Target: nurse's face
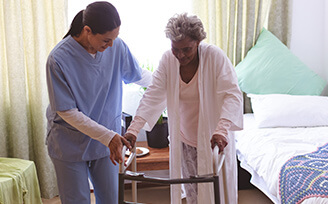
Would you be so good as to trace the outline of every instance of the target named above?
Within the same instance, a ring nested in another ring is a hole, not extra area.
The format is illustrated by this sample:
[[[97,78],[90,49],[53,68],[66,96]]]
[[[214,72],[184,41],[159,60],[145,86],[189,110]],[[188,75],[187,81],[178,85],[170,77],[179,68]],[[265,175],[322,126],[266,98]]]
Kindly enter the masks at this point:
[[[195,59],[197,58],[198,52],[198,46],[200,42],[201,41],[194,40],[189,37],[186,37],[185,39],[178,41],[171,41],[171,49],[173,54],[178,60],[181,66],[183,66],[187,65]]]
[[[118,27],[113,30],[107,32],[103,34],[93,34],[90,29],[90,32],[88,32],[88,36],[89,48],[95,52],[97,51],[102,52],[108,48],[109,46],[112,47],[113,45],[114,40],[116,39],[119,34],[120,27]]]

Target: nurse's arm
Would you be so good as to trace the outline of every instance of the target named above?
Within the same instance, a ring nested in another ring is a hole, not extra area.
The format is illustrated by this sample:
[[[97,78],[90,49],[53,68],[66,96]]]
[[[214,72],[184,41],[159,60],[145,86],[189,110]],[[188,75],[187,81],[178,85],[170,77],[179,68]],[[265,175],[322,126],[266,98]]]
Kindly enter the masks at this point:
[[[57,111],[57,113],[62,119],[75,128],[81,132],[87,135],[93,139],[97,140],[103,144],[108,147],[112,139],[115,135],[119,135],[117,133],[96,122],[81,112],[76,108],[64,111]]]

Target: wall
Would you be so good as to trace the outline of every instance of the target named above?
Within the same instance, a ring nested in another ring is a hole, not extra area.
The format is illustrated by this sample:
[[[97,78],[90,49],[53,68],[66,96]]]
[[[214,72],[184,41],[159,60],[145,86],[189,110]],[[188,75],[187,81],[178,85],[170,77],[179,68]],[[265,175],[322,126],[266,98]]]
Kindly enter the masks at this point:
[[[297,56],[308,66],[312,69],[328,82],[328,59],[324,57],[328,54],[328,47],[327,45],[328,41],[327,37],[328,31],[328,13],[328,2],[325,2],[325,0],[294,0],[293,3],[292,28],[292,33],[290,49]],[[324,95],[327,95],[328,90],[324,90]]]
[[[324,18],[324,26],[325,24],[324,29],[325,27],[324,32],[324,47],[325,45],[324,54],[324,59],[325,75],[327,80],[328,78],[328,56],[327,58],[328,52],[328,2],[325,2],[324,9],[325,13]]]

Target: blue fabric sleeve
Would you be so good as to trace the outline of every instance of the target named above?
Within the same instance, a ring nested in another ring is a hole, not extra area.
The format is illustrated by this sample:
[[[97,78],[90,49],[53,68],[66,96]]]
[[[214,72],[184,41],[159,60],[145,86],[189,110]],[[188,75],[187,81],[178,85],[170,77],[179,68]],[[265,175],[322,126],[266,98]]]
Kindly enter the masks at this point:
[[[124,56],[122,59],[122,79],[126,84],[129,83],[135,82],[141,79],[142,70],[141,69],[138,62],[131,52],[127,45],[125,44],[123,40],[121,40],[122,49],[123,55]]]
[[[48,87],[49,97],[51,108],[52,110],[59,111],[70,110],[68,109],[76,108],[76,103],[72,93],[59,66],[55,61],[55,60],[52,55],[48,58],[47,65],[47,83]]]

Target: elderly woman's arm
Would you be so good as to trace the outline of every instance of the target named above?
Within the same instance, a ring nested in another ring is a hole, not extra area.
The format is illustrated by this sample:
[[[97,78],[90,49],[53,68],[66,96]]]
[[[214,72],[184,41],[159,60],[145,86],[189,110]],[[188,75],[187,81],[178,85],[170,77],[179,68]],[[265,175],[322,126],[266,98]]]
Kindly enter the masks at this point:
[[[135,116],[133,120],[127,130],[127,131],[124,136],[130,143],[132,147],[134,147],[137,137],[141,129],[142,129],[146,122],[146,120],[139,116]]]
[[[230,130],[231,124],[232,122],[224,118],[221,118],[219,121],[217,126],[213,134],[211,141],[211,145],[212,149],[216,146],[214,145],[218,145],[219,149],[219,153],[220,151],[221,153],[228,144],[228,140],[227,137],[229,128]]]

